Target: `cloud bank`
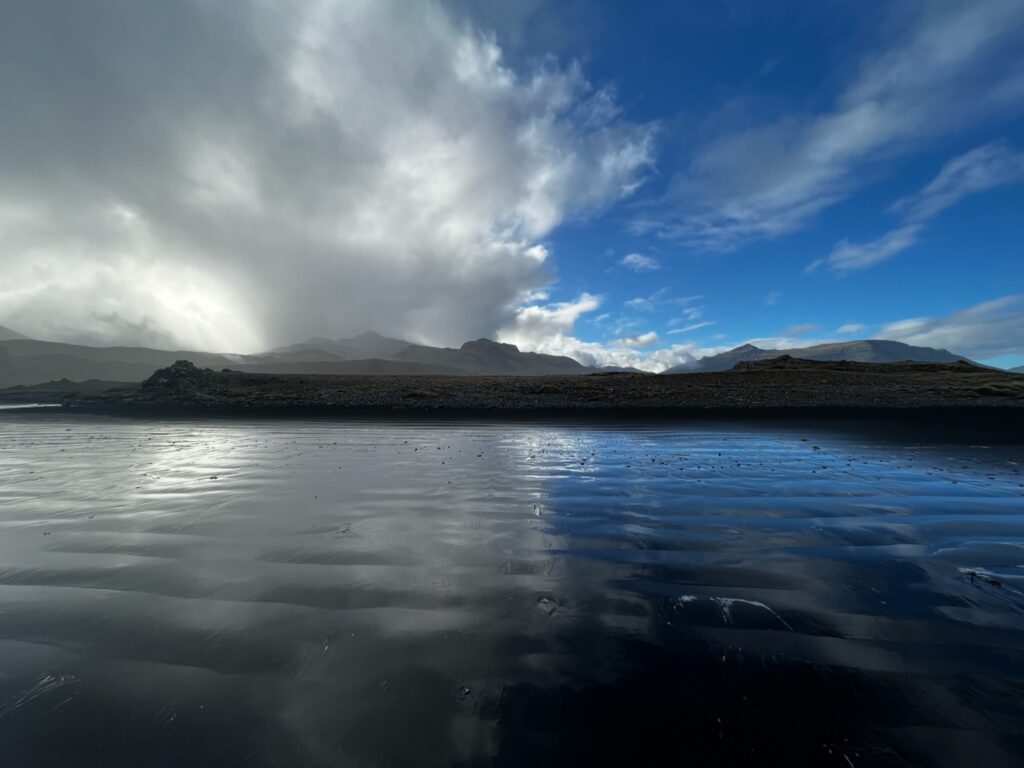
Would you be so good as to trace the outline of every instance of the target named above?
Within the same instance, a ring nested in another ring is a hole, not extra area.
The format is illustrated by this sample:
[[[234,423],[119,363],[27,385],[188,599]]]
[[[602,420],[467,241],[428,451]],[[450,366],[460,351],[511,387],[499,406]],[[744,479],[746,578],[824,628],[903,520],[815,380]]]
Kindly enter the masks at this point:
[[[41,0],[10,9],[0,30],[0,257],[0,318],[30,335],[96,343],[137,343],[246,352],[312,335],[343,335],[368,328],[426,343],[454,344],[512,323],[525,299],[550,281],[544,237],[567,218],[595,214],[637,188],[651,162],[653,127],[624,121],[611,91],[591,85],[578,66],[542,59],[525,72],[510,69],[493,37],[453,18],[441,5],[393,0],[320,0],[298,4],[277,0],[242,3],[64,3]]]

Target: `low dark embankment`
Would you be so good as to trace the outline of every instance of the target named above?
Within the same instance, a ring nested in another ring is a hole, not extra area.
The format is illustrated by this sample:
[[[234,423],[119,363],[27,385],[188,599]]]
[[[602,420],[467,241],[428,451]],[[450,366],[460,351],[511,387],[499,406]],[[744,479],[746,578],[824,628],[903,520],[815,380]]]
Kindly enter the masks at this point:
[[[968,364],[819,362],[784,358],[739,364],[729,372],[670,375],[628,374],[598,374],[582,376],[353,376],[256,374],[200,369],[185,361],[161,370],[139,385],[93,392],[79,391],[61,399],[66,409],[81,412],[147,416],[311,416],[427,418],[490,418],[642,421],[751,419],[882,420],[917,423],[943,429],[979,428],[1011,435],[1024,433],[1024,377]]]

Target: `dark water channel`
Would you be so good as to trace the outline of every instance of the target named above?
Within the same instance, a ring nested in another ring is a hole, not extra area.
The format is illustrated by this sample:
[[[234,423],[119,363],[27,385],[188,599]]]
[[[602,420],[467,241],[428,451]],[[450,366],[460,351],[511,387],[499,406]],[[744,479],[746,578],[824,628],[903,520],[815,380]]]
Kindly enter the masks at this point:
[[[10,766],[649,765],[1024,766],[1024,448],[946,445],[772,426],[683,428],[209,421],[141,421],[10,413],[0,416],[0,756]]]

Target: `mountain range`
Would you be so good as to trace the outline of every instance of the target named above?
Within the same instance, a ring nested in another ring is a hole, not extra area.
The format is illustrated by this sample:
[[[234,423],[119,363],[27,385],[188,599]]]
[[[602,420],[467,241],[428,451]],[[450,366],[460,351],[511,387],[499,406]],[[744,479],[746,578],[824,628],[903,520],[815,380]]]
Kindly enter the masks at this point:
[[[584,374],[602,370],[585,366],[568,357],[522,352],[515,346],[484,339],[467,342],[457,349],[431,347],[389,338],[370,332],[346,339],[315,339],[253,355],[196,352],[185,350],[160,350],[141,347],[98,347],[34,340],[0,326],[0,388],[24,384],[35,384],[63,379],[75,381],[100,380],[114,382],[134,382],[146,379],[156,370],[173,364],[177,360],[188,360],[200,367],[258,373],[389,375],[507,375]]]
[[[569,357],[520,351],[516,346],[483,339],[467,342],[458,348],[439,348],[388,338],[372,332],[341,339],[314,338],[254,355],[197,352],[185,350],[161,350],[142,347],[95,347],[31,339],[0,325],[0,388],[63,380],[125,382],[141,381],[177,360],[190,360],[195,366],[258,373],[385,375],[571,375],[636,369],[587,367]],[[781,350],[762,349],[749,344],[670,369],[664,373],[681,373],[728,370],[739,361],[760,360],[787,354],[796,358],[816,360],[849,360],[863,362],[898,362],[903,361],[954,362],[963,358],[947,351],[881,340],[865,340]]]
[[[962,360],[972,361],[943,349],[908,345],[900,342],[885,340],[859,340],[855,341],[820,344],[802,348],[780,349],[763,349],[750,344],[746,344],[716,355],[708,356],[665,370],[666,374],[701,372],[712,372],[729,370],[738,362],[768,359],[788,355],[793,358],[826,361],[844,360],[857,362],[892,363],[908,361],[950,363]]]

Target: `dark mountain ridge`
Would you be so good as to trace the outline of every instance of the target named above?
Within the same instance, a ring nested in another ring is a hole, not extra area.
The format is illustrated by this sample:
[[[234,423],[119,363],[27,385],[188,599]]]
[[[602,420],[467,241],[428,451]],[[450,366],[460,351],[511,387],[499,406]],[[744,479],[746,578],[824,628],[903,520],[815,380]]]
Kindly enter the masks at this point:
[[[514,345],[483,339],[467,342],[457,349],[432,347],[389,338],[370,332],[346,339],[333,340],[318,338],[254,355],[224,354],[174,350],[159,350],[140,347],[96,347],[28,339],[9,331],[11,338],[0,341],[0,387],[36,384],[64,379],[75,381],[98,380],[113,382],[139,382],[178,360],[187,360],[200,367],[218,370],[229,369],[251,373],[354,375],[511,375],[585,374],[597,371],[567,357],[519,351]]]
[[[716,355],[709,356],[668,369],[665,374],[700,372],[717,372],[729,370],[739,362],[765,360],[785,356],[807,360],[835,361],[840,360],[868,363],[895,363],[909,361],[939,363],[954,363],[960,360],[972,361],[943,349],[914,346],[894,341],[873,339],[821,344],[802,348],[780,349],[762,349],[749,343]]]
[[[369,332],[341,339],[314,338],[258,354],[235,354],[153,349],[142,347],[96,347],[31,339],[0,325],[0,353],[0,388],[44,383],[67,379],[73,381],[139,382],[178,360],[187,360],[200,367],[216,370],[230,369],[245,373],[346,375],[520,375],[575,375],[631,369],[588,367],[569,357],[521,351],[514,345],[483,338],[466,342],[457,348],[431,347]],[[946,351],[883,340],[864,340],[814,346],[800,349],[769,350],[746,344],[729,351],[669,369],[666,373],[730,370],[736,363],[788,355],[799,359],[889,363],[911,360],[922,362],[951,363],[965,358]]]
[[[27,339],[24,335],[18,333],[7,327],[0,325],[0,341],[16,339]]]

